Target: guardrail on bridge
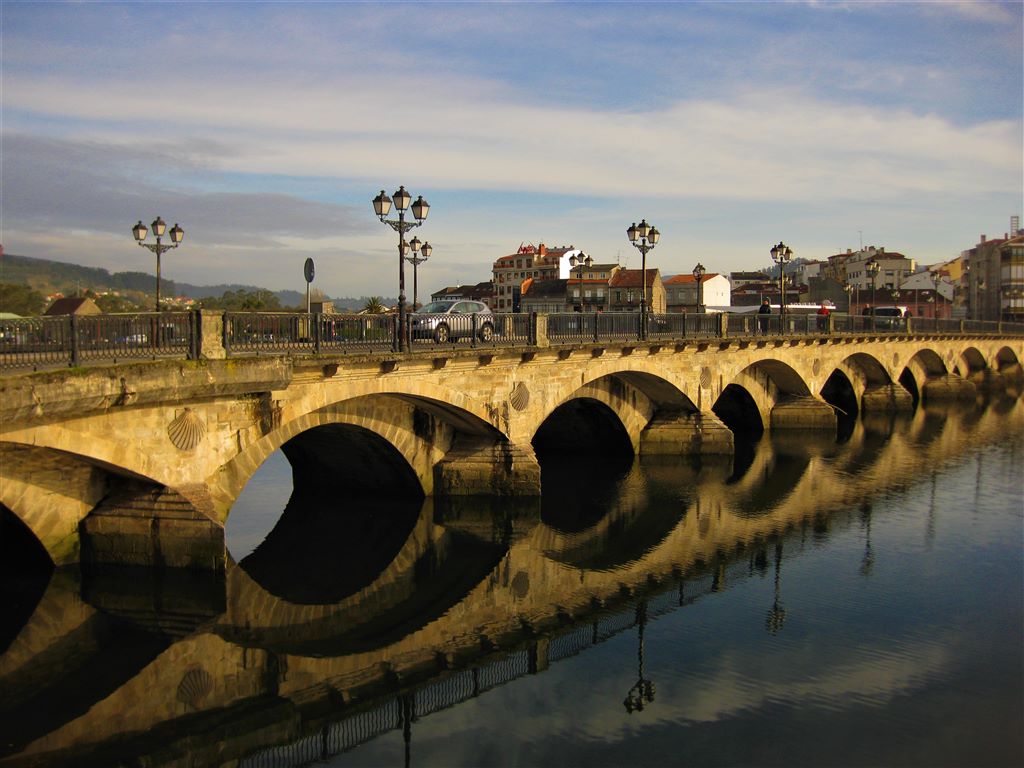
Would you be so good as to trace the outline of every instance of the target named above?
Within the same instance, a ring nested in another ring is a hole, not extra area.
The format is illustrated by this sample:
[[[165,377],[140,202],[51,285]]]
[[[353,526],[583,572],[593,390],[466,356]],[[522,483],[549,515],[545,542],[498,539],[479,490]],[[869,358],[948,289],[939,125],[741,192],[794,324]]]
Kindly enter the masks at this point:
[[[398,351],[397,315],[375,315],[197,310],[182,312],[49,316],[8,320],[0,322],[0,372],[164,358],[188,359],[278,355],[328,355]],[[701,314],[650,315],[645,338],[651,342],[717,338],[859,334],[916,334],[927,333],[1024,335],[1023,323],[921,318],[904,319],[833,314],[829,316],[803,315]],[[576,313],[552,314],[477,314],[449,318],[445,340],[412,321],[417,317],[410,313],[405,347],[412,352],[430,349],[526,347],[612,342],[642,341],[639,313]]]

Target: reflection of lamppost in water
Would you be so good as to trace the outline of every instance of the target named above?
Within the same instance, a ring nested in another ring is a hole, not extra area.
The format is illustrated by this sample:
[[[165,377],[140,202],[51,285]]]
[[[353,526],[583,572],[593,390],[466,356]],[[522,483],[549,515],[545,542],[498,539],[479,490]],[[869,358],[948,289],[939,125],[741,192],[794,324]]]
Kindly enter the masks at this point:
[[[861,561],[860,572],[862,576],[869,576],[873,567],[874,559],[874,555],[871,544],[871,526],[872,508],[869,503],[865,502],[860,506],[860,512],[861,520],[864,525],[866,533],[866,542],[865,551]]]
[[[653,703],[655,695],[655,686],[653,681],[644,678],[644,652],[643,635],[646,618],[647,607],[646,602],[641,602],[637,605],[636,614],[636,620],[638,627],[639,649],[638,653],[639,663],[638,679],[635,685],[629,690],[623,703],[628,713],[635,711],[642,711],[646,703]]]
[[[768,612],[766,619],[766,630],[775,635],[781,630],[784,624],[786,616],[786,612],[781,603],[780,586],[780,578],[782,554],[782,546],[779,542],[775,548],[775,558],[774,595],[773,606]]]

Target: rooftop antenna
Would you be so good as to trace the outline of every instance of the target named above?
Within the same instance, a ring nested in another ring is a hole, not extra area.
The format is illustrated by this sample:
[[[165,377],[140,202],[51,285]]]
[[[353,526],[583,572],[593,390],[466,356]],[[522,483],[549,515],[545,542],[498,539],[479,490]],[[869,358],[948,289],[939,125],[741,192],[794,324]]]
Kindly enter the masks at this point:
[[[858,230],[859,238],[859,250],[863,251],[863,241],[862,230]]]

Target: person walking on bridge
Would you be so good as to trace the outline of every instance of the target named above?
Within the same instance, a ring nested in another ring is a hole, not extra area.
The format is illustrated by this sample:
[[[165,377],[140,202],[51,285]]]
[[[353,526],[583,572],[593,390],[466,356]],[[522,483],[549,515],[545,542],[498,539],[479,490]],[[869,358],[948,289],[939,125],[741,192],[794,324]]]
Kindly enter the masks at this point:
[[[764,298],[758,312],[758,323],[761,334],[767,334],[768,332],[770,321],[771,307],[768,298]]]

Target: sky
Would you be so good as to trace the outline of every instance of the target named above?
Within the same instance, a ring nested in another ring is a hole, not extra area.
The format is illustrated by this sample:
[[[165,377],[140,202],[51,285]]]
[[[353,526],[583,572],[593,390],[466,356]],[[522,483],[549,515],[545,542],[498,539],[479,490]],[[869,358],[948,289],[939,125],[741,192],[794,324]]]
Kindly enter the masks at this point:
[[[489,280],[493,261],[525,244],[575,245],[596,260],[640,268],[640,254],[625,237],[630,224],[644,218],[662,233],[646,264],[666,275],[689,273],[699,260],[711,273],[767,268],[771,246],[783,240],[799,258],[816,259],[874,244],[927,264],[945,261],[977,243],[980,235],[1001,236],[1024,207],[1024,31],[1024,2],[218,2],[72,3],[0,2],[0,239],[6,252],[122,271],[155,271],[154,255],[133,243],[131,226],[160,217],[185,229],[184,244],[162,257],[163,278],[198,285],[238,283],[305,291],[303,265],[308,257],[317,265],[313,286],[334,297],[398,295],[398,235],[373,215],[372,197],[404,187],[432,206],[416,236],[434,246],[431,258],[417,269],[421,297],[442,287]],[[406,295],[412,297],[412,267],[405,265]]]

